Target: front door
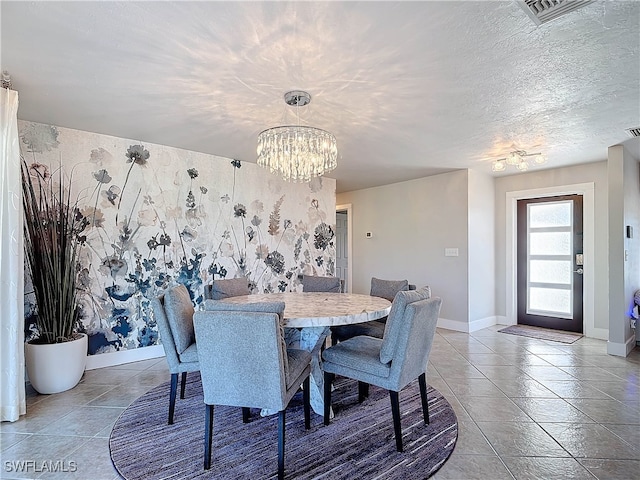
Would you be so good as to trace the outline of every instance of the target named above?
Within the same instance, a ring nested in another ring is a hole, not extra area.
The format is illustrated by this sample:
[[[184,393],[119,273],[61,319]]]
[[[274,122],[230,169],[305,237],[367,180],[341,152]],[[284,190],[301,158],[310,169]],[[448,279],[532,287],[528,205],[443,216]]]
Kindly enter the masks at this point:
[[[565,196],[518,200],[517,223],[517,296],[518,324],[522,324],[582,333],[583,329],[583,262],[582,195],[569,195]]]

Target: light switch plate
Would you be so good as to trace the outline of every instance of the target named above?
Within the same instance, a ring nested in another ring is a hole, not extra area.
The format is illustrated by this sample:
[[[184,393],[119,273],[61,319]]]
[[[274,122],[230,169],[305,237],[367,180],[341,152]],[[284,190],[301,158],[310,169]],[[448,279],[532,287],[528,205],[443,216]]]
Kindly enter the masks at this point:
[[[445,248],[445,256],[451,257],[455,257],[459,256],[459,252],[458,248]]]

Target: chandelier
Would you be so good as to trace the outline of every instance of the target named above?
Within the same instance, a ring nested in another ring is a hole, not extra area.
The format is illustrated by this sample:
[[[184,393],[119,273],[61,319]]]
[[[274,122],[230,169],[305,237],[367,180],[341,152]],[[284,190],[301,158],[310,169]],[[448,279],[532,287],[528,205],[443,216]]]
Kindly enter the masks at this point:
[[[528,153],[523,150],[513,150],[507,157],[494,160],[492,166],[492,171],[497,172],[505,171],[508,165],[514,166],[521,171],[527,171],[530,165],[529,162],[532,161],[534,165],[541,165],[546,163],[546,157],[540,153]]]
[[[335,136],[327,131],[313,127],[296,125],[298,126],[278,126],[264,130],[258,135],[257,156],[258,165],[269,169],[271,173],[279,174],[285,180],[291,182],[308,182],[314,177],[320,176],[336,168],[337,164],[337,145]],[[311,100],[310,94],[303,91],[291,91],[284,94],[284,99],[287,105],[294,106],[298,109],[309,104]]]

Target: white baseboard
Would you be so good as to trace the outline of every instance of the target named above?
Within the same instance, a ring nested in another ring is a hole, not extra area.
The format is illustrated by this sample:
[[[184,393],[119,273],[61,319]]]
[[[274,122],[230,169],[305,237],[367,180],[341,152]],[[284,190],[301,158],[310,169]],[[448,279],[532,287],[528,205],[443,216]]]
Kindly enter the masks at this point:
[[[587,328],[585,331],[585,337],[589,338],[593,338],[603,340],[608,340],[609,336],[609,330],[607,329],[594,327],[592,328]]]
[[[128,350],[93,355],[87,356],[86,370],[90,370],[129,363],[149,359],[163,357],[165,356],[163,345],[153,345],[155,346],[144,347]]]
[[[611,355],[624,357],[628,356],[630,352],[634,349],[636,345],[636,341],[635,336],[628,338],[625,343],[619,343],[608,341],[607,344],[607,353]]]
[[[491,316],[475,320],[470,323],[462,321],[443,318],[438,319],[437,327],[460,332],[471,333],[497,324],[498,317],[494,316]]]
[[[502,316],[500,315],[495,317],[496,319],[496,324],[501,325],[505,325],[510,326],[508,325],[513,325],[514,323],[508,320],[507,316]]]
[[[464,332],[469,333],[469,323],[457,320],[453,320],[442,318],[438,318],[437,327],[455,331]]]
[[[469,331],[470,333],[498,324],[498,317],[494,316],[490,316],[484,318],[478,319],[470,322],[469,327]]]

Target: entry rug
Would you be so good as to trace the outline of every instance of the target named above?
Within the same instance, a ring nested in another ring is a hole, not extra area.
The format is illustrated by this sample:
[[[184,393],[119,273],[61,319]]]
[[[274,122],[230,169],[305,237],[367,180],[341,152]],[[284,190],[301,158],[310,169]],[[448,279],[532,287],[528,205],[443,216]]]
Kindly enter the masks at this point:
[[[512,325],[497,331],[503,333],[540,339],[559,342],[569,344],[573,343],[581,338],[584,335],[578,333],[554,330],[546,329],[538,327],[523,325]]]
[[[305,431],[301,392],[293,398],[286,413],[285,462],[285,478],[292,479],[426,479],[437,471],[453,452],[458,434],[457,418],[450,404],[438,391],[428,386],[430,425],[423,424],[418,381],[413,382],[399,393],[405,452],[396,452],[389,395],[386,390],[370,386],[370,396],[359,405],[357,382],[337,376],[332,400],[335,416],[329,426],[324,426],[321,416],[312,412],[311,429]],[[158,386],[138,399],[124,411],[114,425],[109,442],[112,461],[121,476],[128,480],[175,479],[243,479],[252,480],[277,478],[277,415],[261,418],[258,410],[252,410],[249,423],[243,425],[241,408],[218,406],[214,407],[214,431],[211,470],[203,470],[204,426],[204,406],[199,373],[189,373],[185,399],[177,399],[174,424],[167,426],[169,383]]]

